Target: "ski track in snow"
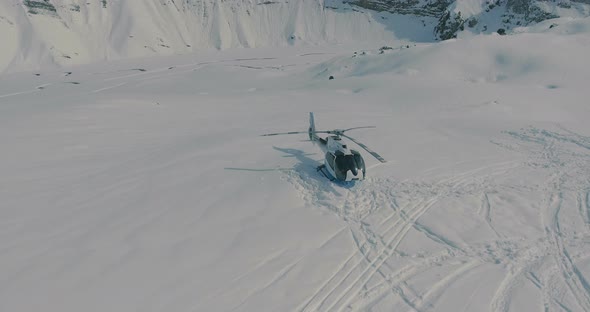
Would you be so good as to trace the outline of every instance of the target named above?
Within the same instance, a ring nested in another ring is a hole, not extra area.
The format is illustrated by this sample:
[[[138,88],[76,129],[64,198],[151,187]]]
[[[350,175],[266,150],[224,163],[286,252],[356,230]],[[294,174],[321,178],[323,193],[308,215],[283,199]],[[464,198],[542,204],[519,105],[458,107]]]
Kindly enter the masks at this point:
[[[530,127],[519,132],[508,132],[517,142],[521,151],[529,155],[528,166],[546,169],[549,173],[549,178],[546,183],[545,188],[549,194],[548,198],[542,199],[540,215],[546,238],[538,248],[537,257],[532,257],[518,267],[513,269],[505,278],[496,292],[492,304],[492,311],[508,311],[511,298],[511,290],[524,276],[543,292],[543,304],[546,310],[557,308],[567,310],[576,310],[580,308],[586,311],[590,310],[590,288],[586,278],[577,267],[568,251],[568,245],[576,243],[576,239],[572,238],[568,227],[561,226],[560,219],[560,212],[573,206],[564,204],[567,195],[577,198],[576,207],[586,226],[584,237],[589,238],[588,227],[587,209],[581,209],[580,189],[585,190],[589,187],[588,179],[590,160],[588,138],[579,135],[565,129],[565,134]],[[555,270],[535,272],[535,263],[547,256],[553,258]],[[562,289],[565,287],[574,300],[577,307],[568,307],[562,300]],[[560,278],[561,286],[554,283],[556,277]],[[579,177],[587,177],[578,181]],[[572,146],[577,149],[572,151]]]
[[[417,183],[406,182],[402,184],[370,178],[357,188],[348,190],[343,204],[340,206],[324,201],[320,186],[311,185],[308,178],[292,174],[290,179],[302,193],[302,196],[308,200],[318,202],[339,215],[350,224],[357,249],[303,305],[300,311],[332,310],[341,311],[357,300],[360,305],[363,298],[359,301],[356,297],[376,275],[384,281],[369,289],[363,297],[371,298],[380,297],[385,293],[397,289],[399,285],[426,268],[450,258],[452,254],[465,252],[457,246],[417,223],[418,219],[430,209],[442,198],[453,195],[462,188],[470,187],[472,177],[491,169],[490,175],[503,173],[513,167],[515,163],[509,162],[475,169],[441,181],[437,184],[430,186],[420,194],[409,194],[411,198],[423,199],[416,201],[410,201],[406,207],[398,207],[394,190],[402,189],[410,191],[424,187]],[[396,249],[412,228],[424,233],[430,238],[449,249],[443,253],[412,267],[405,267],[399,270],[394,270],[387,265],[387,260],[396,254]],[[389,216],[377,224],[373,225],[362,222],[369,214],[381,208],[391,212]],[[432,296],[425,296],[415,305],[426,305]],[[366,207],[356,216],[351,211],[351,207]],[[476,267],[476,262],[465,262],[468,268]],[[435,293],[440,286],[435,285],[428,293]],[[316,190],[315,192],[305,192],[305,188]],[[365,187],[374,190],[367,193]],[[450,276],[445,281],[451,280]]]
[[[491,215],[491,206],[489,198],[488,193],[484,192],[482,196],[482,202],[480,212],[489,228],[492,230],[497,237],[501,237],[501,236],[498,232],[493,225]]]
[[[295,261],[289,264],[279,271],[271,280],[267,282],[261,287],[251,290],[241,302],[230,311],[239,311],[242,306],[252,297],[262,292],[271,287],[277,283],[285,277],[303,258],[302,256]]]
[[[20,95],[24,95],[38,92],[45,88],[45,87],[49,85],[50,84],[45,84],[43,85],[37,86],[35,89],[31,90],[24,91],[20,92],[10,93],[8,94],[0,95],[0,98],[4,98],[16,96]]]
[[[207,65],[222,64],[232,64],[230,66],[249,69],[255,69],[260,70],[264,69],[277,70],[282,70],[287,67],[295,66],[298,64],[290,64],[262,66],[258,66],[246,65],[250,62],[255,61],[271,61],[277,59],[273,57],[262,57],[258,58],[231,58],[213,61],[187,63],[178,65],[151,69],[137,69],[119,70],[118,72],[138,71],[137,73],[109,76],[109,78],[99,79],[91,79],[83,80],[83,84],[98,85],[101,87],[87,91],[88,94],[99,93],[130,85],[135,86],[145,82],[163,79],[185,74],[199,70]],[[45,83],[28,90],[4,94],[0,94],[0,98],[5,98],[41,92],[55,83]],[[326,53],[308,53],[310,54],[296,55],[299,57],[322,55]],[[92,76],[113,74],[112,72],[108,72],[93,73]],[[80,82],[62,81],[65,83],[77,85],[81,84]],[[69,77],[73,72],[69,72],[63,77]],[[118,82],[114,84],[108,84],[111,82]]]
[[[509,311],[515,289],[527,280],[542,292],[540,304],[548,309],[567,307],[570,303],[564,302],[559,290],[566,287],[578,306],[569,310],[590,310],[590,286],[568,251],[569,238],[560,224],[560,210],[572,207],[565,207],[563,201],[566,192],[575,190],[576,204],[586,228],[585,237],[589,237],[588,232],[590,205],[589,181],[567,181],[579,169],[590,175],[590,139],[568,132],[564,134],[538,129],[526,129],[520,132],[508,132],[511,141],[507,145],[516,144],[518,150],[529,156],[526,163],[505,162],[474,169],[431,184],[418,181],[397,181],[369,178],[361,184],[347,188],[335,187],[331,192],[326,192],[325,182],[310,178],[309,173],[288,172],[287,178],[309,204],[325,208],[341,217],[349,226],[356,249],[299,307],[297,311],[361,311],[369,308],[388,296],[394,295],[410,309],[416,311],[435,310],[435,304],[447,287],[484,263],[506,266],[506,274],[497,287],[490,304],[491,311]],[[492,183],[495,177],[506,177],[516,168],[524,166],[548,171],[548,188],[552,193],[540,214],[546,236],[539,242],[524,242],[507,238],[494,224],[489,194],[498,194],[510,189]],[[469,194],[481,196],[481,204],[477,211],[483,221],[491,230],[498,241],[490,243],[480,249],[473,247],[463,248],[420,223],[419,219],[442,200],[451,196],[465,196]],[[406,257],[397,252],[397,248],[412,228],[445,248],[440,253],[436,253],[402,267],[396,267],[387,263],[391,257]],[[434,266],[454,264],[460,265],[427,289],[414,295],[408,292],[406,282]],[[542,270],[541,265],[549,257],[553,258],[555,271]],[[381,222],[368,221],[371,214],[389,212]],[[562,277],[562,287],[551,284],[555,274]],[[380,280],[368,287],[376,278]],[[572,145],[578,150],[569,150]],[[405,205],[397,204],[408,201]]]

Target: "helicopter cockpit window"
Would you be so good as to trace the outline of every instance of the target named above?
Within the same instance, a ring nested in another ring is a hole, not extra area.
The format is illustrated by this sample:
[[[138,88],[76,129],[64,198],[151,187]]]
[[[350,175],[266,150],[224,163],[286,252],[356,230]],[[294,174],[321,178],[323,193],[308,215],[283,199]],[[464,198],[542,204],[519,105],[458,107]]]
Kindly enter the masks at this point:
[[[365,164],[364,161],[359,153],[355,151],[353,151],[353,156],[355,160],[357,167],[358,168],[362,169],[364,172],[365,168]]]
[[[362,170],[362,168],[357,162],[354,155],[345,155],[336,153],[335,166],[334,170],[336,174],[338,179],[345,180],[349,169],[352,173],[352,174],[356,176],[359,170]]]

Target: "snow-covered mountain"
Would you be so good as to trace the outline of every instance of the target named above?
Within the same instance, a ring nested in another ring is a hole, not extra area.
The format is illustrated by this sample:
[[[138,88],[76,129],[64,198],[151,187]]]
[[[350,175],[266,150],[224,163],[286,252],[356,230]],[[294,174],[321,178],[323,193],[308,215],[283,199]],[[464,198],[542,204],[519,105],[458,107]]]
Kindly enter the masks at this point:
[[[2,42],[8,42],[0,56],[0,67],[34,67],[38,64],[73,64],[106,59],[183,53],[211,48],[220,49],[245,47],[282,46],[336,42],[342,43],[391,40],[392,34],[385,25],[366,13],[350,10],[341,1],[305,0],[292,1],[232,0],[228,1],[210,0],[143,0],[107,1],[65,0],[13,1],[0,1],[0,37]],[[413,29],[422,25],[417,18],[407,26]],[[423,39],[431,36],[425,34]]]
[[[353,1],[335,0],[128,0],[2,0],[0,4],[0,40],[3,44],[0,54],[0,70],[32,69],[49,65],[66,65],[121,58],[186,53],[197,50],[271,46],[312,45],[331,43],[369,42],[374,43],[393,42],[399,39],[415,41],[429,41],[454,37],[462,30],[478,33],[495,32],[501,29],[507,30],[557,16],[587,16],[590,11],[588,0],[562,0],[555,2],[532,0],[499,0],[493,1],[471,0],[359,0]]]

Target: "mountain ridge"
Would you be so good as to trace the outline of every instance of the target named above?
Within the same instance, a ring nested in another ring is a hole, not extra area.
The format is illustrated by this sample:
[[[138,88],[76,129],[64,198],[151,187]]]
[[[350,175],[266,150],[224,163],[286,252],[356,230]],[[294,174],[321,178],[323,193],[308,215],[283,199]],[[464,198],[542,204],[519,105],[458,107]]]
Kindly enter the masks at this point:
[[[475,33],[488,33],[527,25],[558,16],[590,16],[590,0],[564,0],[556,3],[537,0],[501,0],[491,1],[469,0],[458,1],[444,0],[303,0],[297,1],[275,0],[132,0],[124,1],[102,0],[11,0],[0,4],[0,39],[9,44],[0,53],[0,71],[35,69],[48,66],[72,65],[106,60],[157,55],[184,54],[206,49],[248,48],[271,46],[314,45],[329,43],[367,43],[378,44],[399,41],[430,41],[450,39],[465,30]]]

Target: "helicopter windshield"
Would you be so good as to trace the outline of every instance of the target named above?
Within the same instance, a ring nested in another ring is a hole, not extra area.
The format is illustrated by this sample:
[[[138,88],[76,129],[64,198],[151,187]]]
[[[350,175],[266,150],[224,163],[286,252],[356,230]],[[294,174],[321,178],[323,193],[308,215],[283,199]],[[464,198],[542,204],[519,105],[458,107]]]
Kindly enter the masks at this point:
[[[347,172],[350,171],[355,177],[359,175],[359,170],[364,177],[365,165],[364,167],[364,162],[359,153],[355,153],[351,155],[345,155],[341,152],[337,152],[334,163],[334,171],[336,174],[336,178],[340,180],[347,180]]]

